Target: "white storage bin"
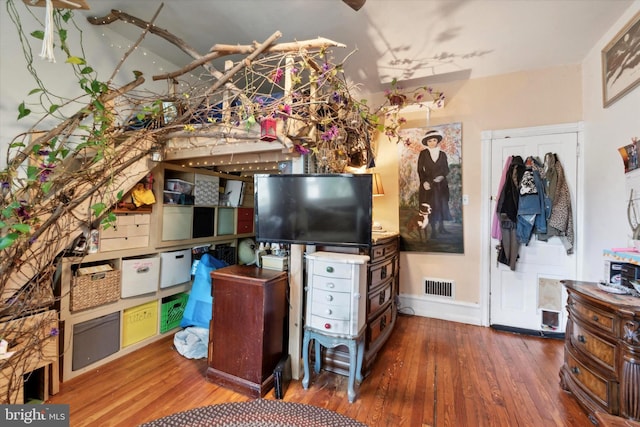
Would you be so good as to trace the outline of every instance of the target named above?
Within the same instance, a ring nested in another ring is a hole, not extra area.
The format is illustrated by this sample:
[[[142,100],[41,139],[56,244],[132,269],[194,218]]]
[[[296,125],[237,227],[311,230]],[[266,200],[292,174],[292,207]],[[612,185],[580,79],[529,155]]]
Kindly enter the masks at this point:
[[[155,256],[149,257],[122,259],[122,278],[121,297],[124,298],[140,295],[157,291],[158,287],[160,272],[160,257]]]
[[[190,281],[191,277],[191,249],[186,249],[183,250],[160,253],[161,262],[160,285],[161,288],[165,288]]]

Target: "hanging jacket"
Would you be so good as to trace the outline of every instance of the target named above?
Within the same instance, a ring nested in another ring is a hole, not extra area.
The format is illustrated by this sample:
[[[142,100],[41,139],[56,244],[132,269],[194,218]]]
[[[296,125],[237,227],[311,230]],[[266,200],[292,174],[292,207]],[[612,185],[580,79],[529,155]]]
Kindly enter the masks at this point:
[[[493,218],[491,233],[491,237],[498,240],[501,240],[500,214],[498,207],[498,201],[496,201],[496,207]],[[500,180],[497,194],[501,194],[512,160],[512,156],[508,156],[505,162],[501,176]]]
[[[547,233],[537,236],[541,240],[546,241],[549,237],[558,236],[563,244],[567,254],[572,254],[574,249],[574,242],[575,238],[571,198],[567,182],[565,177],[564,170],[556,154],[545,156],[545,168],[547,171],[547,176],[550,177],[549,184],[549,194],[553,195],[551,212],[547,225]]]
[[[498,203],[498,211],[500,216],[501,232],[501,242],[498,248],[498,262],[509,266],[512,271],[515,270],[516,263],[520,246],[516,236],[516,229],[519,198],[519,187],[525,170],[525,166],[523,160],[520,156],[513,156],[512,160],[507,172],[505,182]]]
[[[547,220],[551,211],[551,203],[545,193],[544,182],[537,169],[529,168],[524,173],[520,188],[520,198],[518,208],[518,218],[516,232],[518,243],[527,245],[534,233],[547,233]]]

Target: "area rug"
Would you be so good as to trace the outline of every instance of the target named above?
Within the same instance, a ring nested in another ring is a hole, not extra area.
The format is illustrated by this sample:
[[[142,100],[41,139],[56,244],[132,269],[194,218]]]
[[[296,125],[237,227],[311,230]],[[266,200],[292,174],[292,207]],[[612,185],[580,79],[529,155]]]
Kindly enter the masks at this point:
[[[140,427],[220,427],[224,426],[245,427],[362,427],[367,425],[342,415],[326,409],[304,404],[274,400],[258,399],[253,401],[227,403],[197,408],[167,416],[141,425]]]

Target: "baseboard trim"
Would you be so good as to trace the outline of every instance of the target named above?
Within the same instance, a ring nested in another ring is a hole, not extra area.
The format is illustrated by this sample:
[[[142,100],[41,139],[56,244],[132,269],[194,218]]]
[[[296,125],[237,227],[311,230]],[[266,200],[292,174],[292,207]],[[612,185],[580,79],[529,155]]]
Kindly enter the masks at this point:
[[[423,317],[428,317],[480,326],[482,325],[481,318],[481,312],[479,304],[449,300],[444,298],[399,294],[399,312],[402,314],[411,314]]]

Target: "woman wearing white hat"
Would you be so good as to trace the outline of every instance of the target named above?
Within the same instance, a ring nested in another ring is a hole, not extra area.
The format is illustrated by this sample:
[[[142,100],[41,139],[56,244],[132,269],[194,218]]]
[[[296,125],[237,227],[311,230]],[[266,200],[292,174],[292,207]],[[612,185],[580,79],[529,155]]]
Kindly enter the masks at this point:
[[[418,173],[420,181],[419,196],[419,201],[420,205],[426,203],[430,205],[431,209],[430,221],[432,229],[431,237],[436,238],[438,233],[445,234],[449,233],[444,227],[443,221],[447,220],[451,220],[451,214],[449,208],[449,203],[450,193],[448,185],[447,176],[449,172],[449,168],[446,153],[440,150],[440,144],[443,138],[442,132],[436,130],[432,130],[425,133],[421,143],[427,147],[420,152],[418,159]]]

